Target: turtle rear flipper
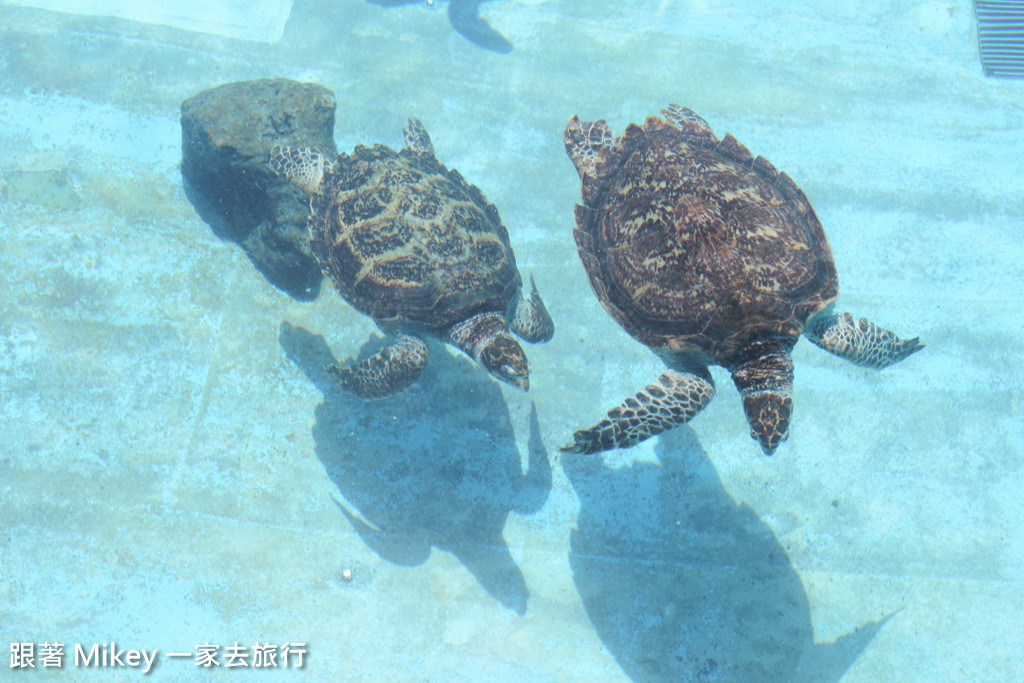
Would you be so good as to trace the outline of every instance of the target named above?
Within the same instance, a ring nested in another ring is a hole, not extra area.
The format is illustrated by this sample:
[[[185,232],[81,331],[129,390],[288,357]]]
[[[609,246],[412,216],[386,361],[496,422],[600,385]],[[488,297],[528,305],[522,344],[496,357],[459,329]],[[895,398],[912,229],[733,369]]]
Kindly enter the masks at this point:
[[[422,123],[415,117],[408,118],[408,124],[403,130],[403,134],[406,148],[412,152],[435,156],[434,148],[430,137]]]
[[[567,153],[577,170],[581,178],[588,176],[595,179],[600,177],[597,165],[600,153],[603,148],[613,148],[617,142],[606,121],[602,120],[592,121],[581,121],[577,115],[573,115],[568,123],[564,132],[563,140]]]
[[[295,185],[309,194],[315,194],[319,189],[322,180],[329,164],[319,150],[314,147],[298,147],[276,146],[271,150],[270,163],[271,169],[276,173],[286,178]]]
[[[383,398],[400,392],[415,382],[419,377],[428,362],[428,348],[422,340],[408,335],[400,335],[393,343],[382,348],[374,355],[362,361],[344,366],[337,364],[326,365],[325,370],[342,388],[364,399]]]
[[[902,360],[924,347],[917,337],[910,339],[902,339],[893,332],[875,325],[863,317],[855,322],[853,316],[847,312],[834,313],[824,312],[810,321],[804,332],[810,341],[825,350],[860,366],[875,369],[882,369]]]
[[[549,341],[554,333],[554,324],[540,296],[532,275],[530,277],[531,293],[529,298],[524,298],[520,292],[509,316],[509,326],[518,336],[531,343],[541,343]]]
[[[711,375],[705,367],[685,371],[667,370],[655,382],[607,413],[606,417],[592,427],[574,432],[574,443],[564,446],[559,450],[576,453],[591,453],[632,446],[650,437],[687,422],[701,411],[713,399],[715,388]]]
[[[719,141],[705,120],[690,109],[675,104],[671,104],[661,111],[667,123],[682,133],[688,139],[704,145],[717,145]]]

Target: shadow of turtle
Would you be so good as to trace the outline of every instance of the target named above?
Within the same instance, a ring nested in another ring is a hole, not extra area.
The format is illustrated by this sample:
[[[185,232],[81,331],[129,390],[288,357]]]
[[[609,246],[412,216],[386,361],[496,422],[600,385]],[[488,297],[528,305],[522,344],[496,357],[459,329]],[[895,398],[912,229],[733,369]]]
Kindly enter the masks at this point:
[[[512,44],[491,26],[480,15],[480,5],[490,0],[449,0],[447,7],[448,16],[451,28],[464,38],[480,47],[499,54],[507,54],[513,50]],[[423,4],[426,0],[367,0],[369,3],[384,7],[396,7],[414,4]],[[434,5],[432,1],[424,4]]]
[[[579,595],[597,632],[624,672],[634,681],[837,682],[890,616],[827,644],[814,644],[808,600],[797,572],[768,526],[746,504],[737,504],[725,491],[708,457],[688,426],[663,434],[656,449],[661,465],[644,462],[613,470],[593,456],[567,456],[561,463],[582,504],[572,535],[570,562]]]
[[[525,613],[529,593],[524,578],[501,534],[510,511],[528,515],[543,506],[551,487],[551,469],[539,437],[536,415],[532,413],[527,470],[524,474],[507,407],[496,381],[469,359],[455,358],[438,345],[432,345],[429,365],[417,383],[405,392],[384,400],[365,401],[341,391],[322,368],[335,360],[323,338],[284,322],[280,331],[280,344],[291,361],[296,364],[325,397],[317,409],[313,432],[317,456],[345,500],[334,502],[367,545],[389,563],[411,567],[424,563],[434,547],[454,554],[491,596],[519,614]],[[374,353],[381,344],[379,338],[362,346],[360,359]]]

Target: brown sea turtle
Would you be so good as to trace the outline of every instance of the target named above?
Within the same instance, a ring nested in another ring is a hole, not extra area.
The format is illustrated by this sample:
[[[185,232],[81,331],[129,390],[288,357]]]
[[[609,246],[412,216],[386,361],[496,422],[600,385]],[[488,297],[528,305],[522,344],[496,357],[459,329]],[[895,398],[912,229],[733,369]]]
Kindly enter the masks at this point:
[[[719,141],[702,117],[673,104],[661,112],[665,118],[649,117],[642,127],[632,123],[620,138],[613,137],[605,121],[583,122],[574,115],[564,133],[566,149],[582,179],[582,203],[576,207],[575,242],[593,288],[606,310],[628,333],[654,350],[669,367],[656,381],[611,411],[596,425],[574,433],[574,442],[562,450],[587,453],[628,446],[688,421],[706,406],[715,393],[709,364],[725,366],[741,394],[751,433],[768,455],[787,437],[792,405],[792,349],[801,333],[821,348],[861,366],[880,369],[904,359],[922,347],[917,338],[905,340],[871,323],[831,308],[839,290],[832,254],[822,227],[802,190],[761,156],[756,158],[729,134]]]
[[[273,169],[312,194],[309,226],[313,255],[343,297],[394,339],[368,360],[326,367],[330,375],[345,389],[364,398],[381,398],[404,390],[419,377],[428,360],[427,335],[454,345],[485,366],[496,377],[526,391],[529,385],[529,362],[511,331],[530,342],[549,341],[555,328],[533,282],[530,297],[525,298],[510,239],[495,207],[454,169],[450,170],[436,159],[430,137],[417,119],[411,119],[404,130],[405,146],[399,153],[383,145],[357,146],[351,155],[342,153],[331,163],[314,148],[275,148],[270,156]]]

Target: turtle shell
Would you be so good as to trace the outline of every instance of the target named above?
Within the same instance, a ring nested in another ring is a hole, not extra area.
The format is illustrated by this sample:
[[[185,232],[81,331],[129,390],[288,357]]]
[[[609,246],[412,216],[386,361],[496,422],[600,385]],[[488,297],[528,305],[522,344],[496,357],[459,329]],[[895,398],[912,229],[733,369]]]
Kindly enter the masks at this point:
[[[676,109],[670,123],[653,116],[641,127],[632,123],[621,138],[611,140],[599,150],[592,175],[583,175],[583,205],[576,208],[575,238],[592,285],[605,308],[633,337],[656,349],[699,354],[707,360],[729,366],[729,359],[753,340],[798,336],[808,318],[836,299],[838,286],[832,255],[822,227],[802,190],[761,156],[756,158],[730,135],[720,141],[701,118],[687,110]]]
[[[437,331],[485,310],[504,312],[522,284],[507,232],[496,209],[475,186],[468,184],[456,170],[449,170],[431,154],[404,149],[400,153],[380,144],[370,148],[357,146],[352,155],[341,154],[311,201],[310,229],[312,250],[323,270],[348,302],[380,323],[410,323]]]

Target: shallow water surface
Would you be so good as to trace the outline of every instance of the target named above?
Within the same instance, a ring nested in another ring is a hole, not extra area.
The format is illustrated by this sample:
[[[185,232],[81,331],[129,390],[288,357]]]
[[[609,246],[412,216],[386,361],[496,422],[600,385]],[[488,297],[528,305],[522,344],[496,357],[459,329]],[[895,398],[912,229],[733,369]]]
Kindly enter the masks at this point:
[[[965,0],[870,1],[826,9],[819,2],[494,0],[472,7],[513,49],[486,49],[452,27],[445,2],[382,6],[359,0],[265,1],[240,12],[233,2],[179,3],[173,17],[158,3],[19,2],[0,2],[0,516],[0,620],[13,666],[33,662],[28,679],[122,680],[124,669],[75,662],[76,645],[158,651],[153,680],[257,679],[257,645],[277,646],[272,680],[699,681],[1006,681],[1024,679],[1024,471],[1022,263],[1024,81],[982,75],[972,5]],[[801,341],[795,348],[794,416],[790,436],[769,459],[752,439],[728,372],[713,367],[718,396],[693,422],[631,448],[589,456],[560,454],[559,447],[662,372],[662,362],[618,327],[593,295],[571,234],[580,181],[561,143],[568,117],[605,118],[616,134],[672,102],[688,106],[790,175],[808,196],[828,234],[840,278],[839,306],[927,344],[925,350],[882,372],[860,369]],[[338,150],[381,142],[397,149],[410,115],[425,123],[439,159],[477,185],[500,210],[524,278],[533,275],[558,329],[550,344],[525,346],[533,369],[527,395],[498,382],[465,355],[436,342],[421,380],[397,397],[368,403],[342,393],[321,367],[377,349],[380,331],[325,284],[315,301],[300,301],[272,285],[236,244],[219,238],[192,206],[182,184],[180,104],[200,91],[228,82],[273,77],[316,82],[334,91]],[[44,655],[44,643],[64,646],[61,672]],[[215,646],[220,667],[201,666],[202,645]]]

